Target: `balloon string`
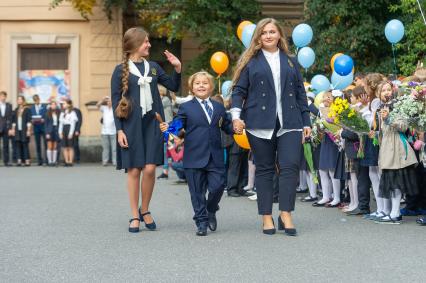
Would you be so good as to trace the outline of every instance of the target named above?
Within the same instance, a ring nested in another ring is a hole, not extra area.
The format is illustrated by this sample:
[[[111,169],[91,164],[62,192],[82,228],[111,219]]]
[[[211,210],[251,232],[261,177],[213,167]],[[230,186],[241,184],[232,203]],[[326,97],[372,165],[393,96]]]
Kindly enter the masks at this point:
[[[395,50],[395,46],[392,42],[392,50],[393,56],[394,70],[394,74],[397,75],[397,70]]]
[[[220,73],[217,77],[219,86],[218,89],[220,96],[221,94],[221,82],[220,77],[221,79],[221,75]]]
[[[418,5],[422,16],[423,20],[426,26],[426,20],[423,12],[420,4],[419,0],[417,0]]]

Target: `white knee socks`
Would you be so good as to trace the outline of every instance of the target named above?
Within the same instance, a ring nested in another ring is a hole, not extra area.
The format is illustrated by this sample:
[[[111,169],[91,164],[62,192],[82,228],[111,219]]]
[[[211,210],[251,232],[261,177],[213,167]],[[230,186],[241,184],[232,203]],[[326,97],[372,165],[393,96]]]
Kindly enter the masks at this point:
[[[314,182],[312,173],[308,172],[307,171],[308,179],[307,177],[307,182],[309,190],[310,195],[312,198],[316,198],[317,196],[317,184]]]
[[[377,210],[376,212],[379,213],[384,211],[384,199],[379,196],[380,175],[380,172],[378,167],[376,166],[370,166],[369,169],[369,176],[371,181],[374,194],[375,198],[376,198]]]
[[[350,173],[350,180],[348,180],[349,191],[350,195],[350,203],[348,209],[350,211],[351,211],[357,208],[359,204],[358,195],[358,180],[356,174],[357,173]]]
[[[307,172],[306,170],[300,170],[299,175],[299,188],[302,190],[304,190],[308,188],[307,177],[308,179]]]
[[[398,188],[396,191],[395,189],[394,195],[391,199],[392,207],[390,215],[392,219],[400,216],[400,203],[402,196],[402,194],[400,190]]]
[[[249,190],[253,190],[254,186],[255,178],[255,170],[256,168],[253,162],[254,161],[249,160],[248,163],[248,183],[246,187],[244,187],[244,190],[248,191]]]

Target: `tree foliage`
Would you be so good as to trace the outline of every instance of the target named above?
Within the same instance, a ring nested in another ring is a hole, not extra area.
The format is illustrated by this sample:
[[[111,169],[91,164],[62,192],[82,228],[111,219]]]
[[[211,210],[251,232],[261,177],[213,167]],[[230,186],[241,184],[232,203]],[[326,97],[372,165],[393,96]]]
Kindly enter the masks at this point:
[[[96,0],[51,0],[50,7],[51,9],[57,7],[64,2],[70,2],[73,7],[76,10],[81,14],[83,18],[88,19],[89,15],[92,15],[93,8],[96,4]],[[107,16],[110,21],[112,18],[112,12],[113,8],[123,8],[127,7],[128,0],[102,0],[103,9]]]
[[[331,57],[336,53],[341,52],[349,55],[354,59],[356,71],[361,71],[368,72],[373,71],[387,74],[391,73],[393,69],[392,52],[391,44],[386,40],[384,33],[384,29],[387,22],[391,19],[395,17],[395,13],[389,10],[390,5],[394,5],[400,1],[394,0],[359,0],[355,1],[349,0],[306,0],[305,16],[308,24],[310,24],[314,32],[314,38],[311,45],[316,54],[316,63],[312,70],[315,72],[331,72],[329,64]]]
[[[186,70],[189,73],[202,69],[209,70],[209,58],[216,51],[224,51],[230,58],[231,64],[236,62],[243,49],[243,47],[236,35],[236,29],[239,23],[243,20],[247,20],[256,21],[260,15],[260,6],[256,0],[179,0],[175,1],[161,0],[139,0],[139,4],[140,18],[144,21],[144,25],[150,30],[156,32],[158,36],[164,36],[170,41],[188,36],[195,37],[203,51],[199,56],[192,61]]]
[[[418,4],[416,0],[402,0],[397,4],[391,5],[390,10],[402,14],[401,20],[404,24],[405,28],[405,35],[401,42],[397,44],[398,57],[398,66],[400,67],[401,73],[407,76],[412,74],[417,66],[418,62],[422,62],[426,66],[426,25],[423,20]],[[420,3],[424,13],[426,12],[426,0],[421,0]]]

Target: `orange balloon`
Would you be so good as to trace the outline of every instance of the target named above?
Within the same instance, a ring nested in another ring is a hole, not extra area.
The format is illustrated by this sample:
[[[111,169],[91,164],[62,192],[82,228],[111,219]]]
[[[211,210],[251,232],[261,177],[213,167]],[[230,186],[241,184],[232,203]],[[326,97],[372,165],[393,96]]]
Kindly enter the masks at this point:
[[[234,139],[235,141],[241,148],[246,149],[250,149],[250,145],[245,131],[244,129],[243,134],[237,135],[239,134],[234,134]]]
[[[227,69],[229,65],[229,60],[227,55],[223,52],[215,52],[212,56],[210,60],[210,64],[212,68],[214,71],[215,72],[220,75],[224,73]]]
[[[334,63],[336,58],[342,55],[345,55],[342,53],[336,53],[336,54],[332,56],[334,57],[332,57],[330,62],[332,71],[334,71]]]
[[[242,38],[242,34],[244,27],[250,24],[252,24],[252,22],[246,20],[244,21],[243,21],[238,25],[237,30],[237,35],[241,42]]]

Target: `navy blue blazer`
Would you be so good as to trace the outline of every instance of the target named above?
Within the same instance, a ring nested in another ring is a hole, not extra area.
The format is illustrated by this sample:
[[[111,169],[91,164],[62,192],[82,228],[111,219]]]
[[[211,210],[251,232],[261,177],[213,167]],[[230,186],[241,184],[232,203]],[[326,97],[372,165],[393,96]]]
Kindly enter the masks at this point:
[[[53,122],[53,118],[47,114],[50,112],[46,112],[45,119],[45,125],[44,123],[45,129],[45,134],[48,135],[46,134],[52,135],[53,131],[55,130],[54,127]],[[55,111],[58,119],[57,124],[56,128],[57,126],[56,131],[58,131],[59,123],[60,111],[61,110],[57,109],[53,111]]]
[[[83,120],[82,118],[82,114],[80,110],[81,109],[75,108],[72,109],[75,111],[75,112],[77,116],[78,120],[75,127],[75,132],[79,132],[79,133],[81,132],[81,128]]]
[[[160,114],[163,120],[165,120],[164,111],[160,94],[159,95],[158,84],[162,85],[171,91],[176,92],[179,90],[181,78],[181,74],[179,74],[174,71],[172,76],[167,75],[163,69],[161,68],[159,64],[153,61],[149,61],[150,69],[148,76],[152,76],[152,81],[150,85],[153,100],[152,111]],[[138,77],[130,73],[129,72],[128,89],[126,96],[131,100],[132,110],[128,118],[129,119],[120,119],[114,114],[114,120],[117,131],[122,130],[126,133],[128,140],[129,138],[128,133],[140,131],[142,120],[142,111],[140,105],[140,89],[138,83]],[[112,106],[115,111],[121,98],[121,89],[122,85],[121,81],[122,65],[120,64],[116,66],[111,79],[111,88]],[[144,73],[144,65],[142,61],[141,63],[135,63],[135,64],[143,75]],[[135,138],[139,139],[142,137],[137,137]]]
[[[8,130],[10,130],[12,126],[13,112],[12,106],[10,103],[6,103],[5,112],[3,117],[0,111],[0,134],[4,133],[7,135]]]
[[[183,168],[203,168],[207,166],[211,156],[214,166],[220,168],[224,168],[224,154],[221,141],[221,129],[228,134],[232,134],[233,132],[231,119],[227,114],[223,105],[215,101],[210,100],[213,106],[213,111],[212,120],[210,124],[202,107],[195,97],[192,100],[182,104],[181,105],[175,119],[181,119],[185,132],[185,148],[183,160]]]
[[[273,78],[271,69],[261,49],[248,63],[243,69],[238,80],[235,85],[232,92],[232,108],[237,108],[242,109],[241,118],[245,123],[247,129],[274,129],[276,125],[276,96]],[[281,81],[282,119],[284,129],[299,129],[311,126],[309,115],[309,111],[303,81],[298,64],[295,59],[280,51]]]
[[[38,115],[36,111],[35,105],[32,105],[30,109],[31,111],[31,115],[32,117],[37,115],[41,116],[41,119],[45,119],[44,118],[47,111],[46,106],[42,104],[40,104],[40,107]],[[35,133],[42,133],[44,130],[44,121],[40,123],[33,123],[33,129]]]

